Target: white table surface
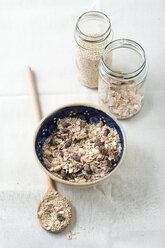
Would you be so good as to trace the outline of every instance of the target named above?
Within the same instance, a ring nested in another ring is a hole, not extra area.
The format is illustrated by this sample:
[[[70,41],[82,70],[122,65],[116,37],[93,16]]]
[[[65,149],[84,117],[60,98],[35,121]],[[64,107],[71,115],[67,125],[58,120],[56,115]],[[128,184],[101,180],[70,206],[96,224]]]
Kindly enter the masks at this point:
[[[130,0],[113,0],[109,1],[75,0],[66,1],[42,0],[0,0],[0,112],[1,116],[0,127],[0,248],[23,248],[76,247],[141,248],[165,248],[165,165],[164,161],[165,147],[164,143],[165,137],[165,36],[165,0],[140,0],[136,1]],[[57,184],[57,189],[73,203],[73,221],[70,227],[60,234],[49,234],[41,228],[36,217],[36,210],[38,203],[45,191],[45,187],[42,173],[34,159],[32,148],[32,140],[35,128],[25,80],[24,69],[25,65],[30,65],[35,72],[42,109],[44,115],[61,105],[74,102],[85,102],[97,104],[97,91],[88,89],[80,85],[77,80],[75,66],[75,45],[73,34],[76,20],[80,14],[89,10],[101,10],[110,16],[114,33],[114,38],[128,38],[133,39],[140,43],[146,51],[149,69],[144,107],[138,115],[127,121],[122,121],[128,140],[128,149],[124,164],[109,180],[102,184],[89,189],[76,189]],[[66,233],[70,230],[81,233],[75,235],[77,239],[67,240]],[[79,226],[85,227],[83,231]]]

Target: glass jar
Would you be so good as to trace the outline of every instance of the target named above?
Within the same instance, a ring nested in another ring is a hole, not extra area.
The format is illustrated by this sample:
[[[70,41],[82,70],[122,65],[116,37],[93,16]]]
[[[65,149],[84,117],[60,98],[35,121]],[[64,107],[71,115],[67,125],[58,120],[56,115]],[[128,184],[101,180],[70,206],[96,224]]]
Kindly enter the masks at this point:
[[[143,104],[144,100],[144,89],[148,66],[147,67],[145,52],[143,48],[136,42],[131,40],[125,39],[121,39],[110,42],[112,43],[108,44],[103,52],[99,65],[99,88],[98,86],[99,103],[104,110],[110,114],[113,114],[118,119],[125,119],[130,117],[134,115],[139,112]]]
[[[98,88],[98,66],[99,62],[102,52],[105,47],[112,39],[111,23],[109,18],[103,13],[96,11],[90,11],[81,15],[78,19],[76,24],[75,35],[75,40],[77,44],[77,48],[76,63],[78,75],[78,80],[84,85],[91,88]]]

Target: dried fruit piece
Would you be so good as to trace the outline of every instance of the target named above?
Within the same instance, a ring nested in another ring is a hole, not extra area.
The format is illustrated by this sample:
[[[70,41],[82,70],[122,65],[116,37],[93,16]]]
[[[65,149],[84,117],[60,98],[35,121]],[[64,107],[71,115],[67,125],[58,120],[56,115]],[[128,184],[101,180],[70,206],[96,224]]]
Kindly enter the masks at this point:
[[[100,138],[96,138],[95,141],[95,143],[97,143],[101,142]]]
[[[113,165],[113,167],[116,163],[113,158],[111,161]]]
[[[113,167],[113,164],[111,160],[107,159],[107,166],[109,167]]]
[[[76,160],[74,161],[80,162],[80,158],[81,159],[79,155],[75,154],[74,154],[70,157],[72,157],[72,159]]]
[[[102,141],[98,138],[96,138],[95,142],[94,147],[99,146],[105,145],[104,144],[104,142],[100,142]]]
[[[63,168],[61,171],[61,175],[63,179],[66,179],[67,175],[65,170]]]
[[[71,142],[69,139],[67,142],[66,140],[65,147],[66,148],[70,147],[72,143]]]
[[[72,179],[74,179],[74,177],[72,173],[68,173],[68,176]]]
[[[65,128],[63,128],[62,131],[62,133],[66,133],[64,134],[69,133],[69,130]]]
[[[102,155],[106,155],[107,150],[104,146],[100,146],[99,151]]]
[[[120,157],[119,157],[118,153],[114,153],[114,162],[117,163]]]
[[[89,164],[85,164],[84,166],[84,170],[88,173],[86,174],[92,174],[93,173]]]
[[[61,222],[65,220],[65,217],[61,214],[58,213],[57,215],[57,219]]]
[[[49,143],[52,147],[53,146],[57,145],[55,141],[55,139],[56,138],[52,137]]]
[[[112,171],[114,167],[108,167],[107,171],[110,172]]]
[[[64,155],[63,151],[60,150],[59,152],[61,157],[65,156]]]
[[[106,135],[107,137],[110,131],[108,128],[106,128],[103,135],[106,137]]]
[[[72,124],[68,122],[65,122],[62,124],[63,128],[66,128],[70,126]]]

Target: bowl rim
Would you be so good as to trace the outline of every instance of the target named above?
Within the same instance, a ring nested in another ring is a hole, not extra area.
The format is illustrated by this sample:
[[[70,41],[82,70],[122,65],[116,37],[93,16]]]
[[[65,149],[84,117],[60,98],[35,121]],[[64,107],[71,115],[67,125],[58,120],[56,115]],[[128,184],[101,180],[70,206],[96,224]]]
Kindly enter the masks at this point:
[[[74,103],[63,105],[57,108],[50,112],[40,120],[40,121],[37,125],[33,138],[33,150],[35,158],[36,159],[39,166],[42,170],[48,176],[56,182],[66,185],[77,187],[89,187],[93,185],[95,185],[102,182],[107,179],[111,177],[121,166],[125,157],[125,155],[127,147],[127,142],[125,132],[122,126],[113,115],[109,114],[100,107],[96,105],[92,104],[76,102],[77,103]],[[51,115],[59,110],[60,110],[66,107],[71,107],[74,106],[82,106],[91,107],[100,110],[105,113],[114,120],[121,130],[123,137],[123,142],[124,146],[123,149],[123,153],[120,161],[116,168],[111,172],[105,176],[93,181],[89,182],[72,182],[65,180],[62,179],[54,175],[45,168],[40,161],[36,153],[35,144],[37,135],[40,128],[44,120],[48,118]]]

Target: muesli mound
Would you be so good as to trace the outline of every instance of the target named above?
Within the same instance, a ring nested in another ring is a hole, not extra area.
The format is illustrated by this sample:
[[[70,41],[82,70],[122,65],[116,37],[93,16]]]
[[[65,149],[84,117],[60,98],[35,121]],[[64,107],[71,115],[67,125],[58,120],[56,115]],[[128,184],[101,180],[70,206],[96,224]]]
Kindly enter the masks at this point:
[[[62,179],[67,180],[73,182],[88,182],[93,181],[105,176],[113,170],[117,164],[120,158],[121,154],[121,143],[119,135],[116,129],[103,125],[103,122],[101,121],[97,124],[89,124],[85,121],[78,118],[72,118],[68,117],[63,119],[58,119],[57,123],[57,127],[49,137],[45,140],[42,151],[43,160],[48,170],[55,175]]]
[[[48,198],[45,199],[41,202],[40,207],[38,212],[38,216],[42,224],[42,225],[46,230],[54,232],[57,232],[67,227],[71,220],[72,216],[71,211],[71,207],[66,198],[61,196],[58,192],[53,192],[48,195]]]

